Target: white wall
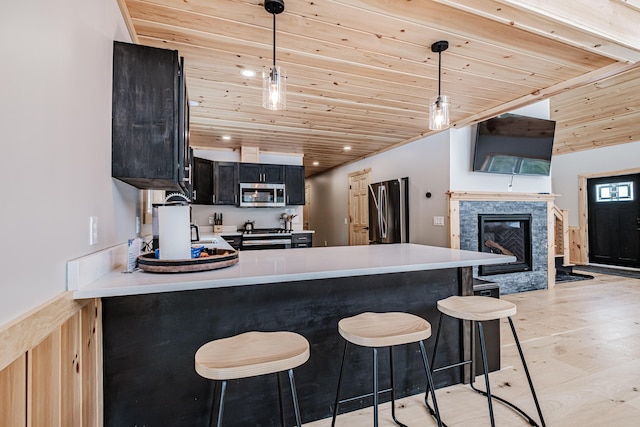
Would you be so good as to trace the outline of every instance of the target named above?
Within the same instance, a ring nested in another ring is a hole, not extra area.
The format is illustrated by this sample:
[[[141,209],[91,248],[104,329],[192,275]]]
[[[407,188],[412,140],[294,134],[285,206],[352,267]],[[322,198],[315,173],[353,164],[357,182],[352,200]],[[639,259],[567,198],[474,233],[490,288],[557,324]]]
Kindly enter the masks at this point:
[[[447,242],[446,227],[433,226],[433,216],[447,216],[446,192],[448,188],[449,172],[449,132],[445,131],[436,135],[416,141],[343,167],[337,168],[319,176],[310,178],[310,228],[315,229],[314,245],[323,245],[326,240],[328,246],[348,245],[348,226],[344,223],[348,215],[348,173],[371,168],[371,183],[397,178],[409,177],[410,228],[410,242],[445,246]],[[428,199],[424,195],[431,191],[432,197]]]
[[[554,156],[552,160],[552,181],[553,193],[561,195],[556,200],[556,206],[569,211],[569,224],[575,226],[579,225],[579,212],[578,179],[579,175],[587,175],[597,173],[608,173],[615,175],[624,170],[640,168],[640,142],[636,142],[618,145]]]
[[[453,191],[507,192],[507,191],[530,193],[551,193],[551,178],[547,176],[540,176],[510,175],[476,172],[472,172],[473,148],[475,141],[476,125],[459,129],[451,130],[451,165],[450,188]],[[545,119],[549,119],[549,101],[543,101],[512,111],[512,113]]]
[[[0,55],[3,59],[0,75],[0,123],[3,133],[3,165],[0,172],[5,191],[0,225],[1,247],[0,326],[66,290],[66,261],[123,242],[135,234],[135,212],[140,192],[111,178],[111,93],[113,40],[129,41],[116,0],[30,0],[0,2]],[[98,245],[89,246],[89,216],[98,216]]]
[[[551,177],[501,175],[472,172],[471,166],[475,133],[475,126],[460,129],[452,129],[399,147],[343,167],[337,168],[310,179],[311,188],[310,207],[310,227],[316,230],[314,245],[322,245],[326,241],[329,246],[348,245],[348,226],[343,222],[348,216],[348,173],[372,167],[372,182],[408,176],[410,191],[410,242],[448,247],[448,223],[445,227],[433,225],[433,216],[449,216],[446,193],[451,190],[466,191],[507,192],[511,181],[513,192],[551,193]],[[542,118],[549,118],[549,101],[543,101],[514,111],[512,113]],[[426,191],[433,193],[430,199],[425,198]]]
[[[239,208],[232,206],[220,206],[192,205],[192,221],[201,226],[208,226],[208,217],[220,212],[223,216],[224,225],[235,225],[239,228],[243,226],[246,221],[255,221],[255,228],[268,228],[283,227],[284,223],[279,221],[286,208]],[[194,156],[215,161],[225,161],[240,162],[240,151],[207,149],[194,149]],[[259,163],[294,165],[303,165],[302,155],[279,153],[259,152]],[[299,216],[293,219],[292,226],[294,230],[301,230],[303,226],[303,206],[287,206],[286,209],[292,209]]]

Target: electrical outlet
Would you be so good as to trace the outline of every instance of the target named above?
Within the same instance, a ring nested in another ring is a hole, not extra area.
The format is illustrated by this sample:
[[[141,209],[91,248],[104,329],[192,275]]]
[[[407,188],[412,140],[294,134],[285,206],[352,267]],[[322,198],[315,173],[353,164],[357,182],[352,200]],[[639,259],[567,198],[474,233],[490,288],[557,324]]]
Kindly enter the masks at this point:
[[[98,242],[98,217],[96,216],[90,216],[90,236],[89,243],[92,247],[92,245],[96,245]]]
[[[208,221],[209,225],[213,225],[214,223],[214,218],[213,216],[209,216],[208,219]]]
[[[434,216],[433,219],[433,225],[436,226],[444,226],[445,224],[444,216]]]

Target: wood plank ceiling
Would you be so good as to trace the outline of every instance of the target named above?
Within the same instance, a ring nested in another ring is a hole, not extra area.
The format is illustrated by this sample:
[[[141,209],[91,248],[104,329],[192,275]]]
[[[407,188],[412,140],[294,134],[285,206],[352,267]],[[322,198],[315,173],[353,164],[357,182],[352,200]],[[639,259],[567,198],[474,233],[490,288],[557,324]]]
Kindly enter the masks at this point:
[[[432,134],[428,127],[428,101],[438,92],[438,55],[431,52],[431,43],[446,39],[451,47],[442,54],[442,93],[451,96],[453,126],[460,127],[553,96],[553,118],[559,121],[556,154],[640,139],[637,127],[614,133],[609,127],[626,127],[632,118],[638,123],[638,95],[627,99],[635,104],[627,105],[613,95],[599,97],[609,108],[597,109],[591,95],[630,90],[639,72],[635,64],[640,56],[640,0],[577,0],[564,2],[536,0],[286,0],[286,10],[277,17],[277,63],[287,71],[287,110],[270,112],[261,107],[261,73],[273,64],[273,17],[264,10],[262,0],[119,0],[136,43],[173,49],[184,55],[189,97],[200,104],[191,108],[191,143],[194,147],[238,150],[242,146],[259,147],[260,151],[303,154],[308,176]],[[242,77],[240,70],[256,70],[257,77]],[[626,118],[611,126],[619,115]]]

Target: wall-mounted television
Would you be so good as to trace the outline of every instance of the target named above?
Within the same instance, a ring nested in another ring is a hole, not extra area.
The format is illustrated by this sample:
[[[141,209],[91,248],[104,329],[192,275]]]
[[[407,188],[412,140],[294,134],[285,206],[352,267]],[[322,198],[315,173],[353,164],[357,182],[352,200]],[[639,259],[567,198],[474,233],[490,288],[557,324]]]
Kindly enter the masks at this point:
[[[516,175],[549,175],[556,121],[512,114],[504,114],[478,123],[476,135],[473,165],[473,171]]]

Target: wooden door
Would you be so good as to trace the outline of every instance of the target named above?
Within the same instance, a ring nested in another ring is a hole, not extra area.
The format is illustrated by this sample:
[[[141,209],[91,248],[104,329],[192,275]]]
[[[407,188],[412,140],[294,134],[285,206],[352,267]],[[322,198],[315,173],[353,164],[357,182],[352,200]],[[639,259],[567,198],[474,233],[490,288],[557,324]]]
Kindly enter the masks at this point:
[[[632,267],[640,267],[640,174],[631,174],[608,177],[588,179],[587,184],[588,208],[589,262],[593,263]]]
[[[365,245],[369,244],[369,234],[368,189],[370,181],[370,169],[350,174],[349,175],[349,200],[348,204],[349,214],[349,245]]]

